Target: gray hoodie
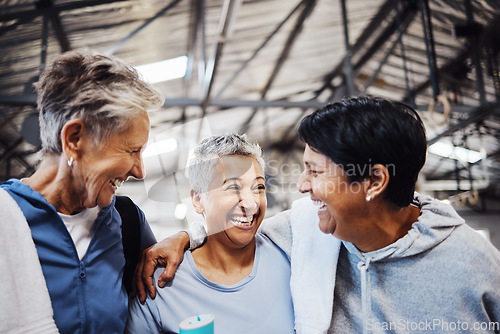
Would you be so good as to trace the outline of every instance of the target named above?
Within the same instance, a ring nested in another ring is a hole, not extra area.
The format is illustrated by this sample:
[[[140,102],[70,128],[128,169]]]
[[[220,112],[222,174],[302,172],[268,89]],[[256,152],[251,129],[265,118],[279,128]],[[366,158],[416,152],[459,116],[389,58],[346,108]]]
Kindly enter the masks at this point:
[[[388,333],[500,333],[500,252],[485,239],[465,224],[452,207],[430,197],[414,194],[421,209],[421,215],[408,234],[394,243],[380,250],[363,254],[353,245],[321,232],[318,227],[317,210],[308,197],[294,201],[290,209],[265,220],[260,230],[272,239],[291,259],[291,286],[295,315],[295,329],[297,334],[318,334],[331,333],[354,334],[363,332]],[[201,244],[206,234],[203,226],[192,225],[190,233],[193,248]]]
[[[337,268],[332,323],[328,333],[500,333],[500,252],[489,242],[466,224],[450,206],[430,197],[416,194],[416,199],[421,210],[421,215],[408,234],[394,243],[382,249],[362,254],[352,243],[342,242]]]

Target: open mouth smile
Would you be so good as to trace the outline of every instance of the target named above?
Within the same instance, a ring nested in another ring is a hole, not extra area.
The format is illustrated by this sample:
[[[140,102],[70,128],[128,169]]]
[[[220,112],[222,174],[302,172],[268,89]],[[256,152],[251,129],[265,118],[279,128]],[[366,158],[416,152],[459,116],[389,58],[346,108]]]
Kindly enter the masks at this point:
[[[320,200],[317,200],[311,199],[318,212],[318,214],[322,214],[326,212],[327,210],[327,204],[324,202]]]
[[[229,217],[229,221],[236,227],[237,227],[241,229],[251,229],[256,221],[257,217],[257,215],[247,216],[237,215],[233,215]]]
[[[117,190],[125,181],[122,179],[116,178],[114,179],[109,181],[109,182],[114,189],[115,190]]]

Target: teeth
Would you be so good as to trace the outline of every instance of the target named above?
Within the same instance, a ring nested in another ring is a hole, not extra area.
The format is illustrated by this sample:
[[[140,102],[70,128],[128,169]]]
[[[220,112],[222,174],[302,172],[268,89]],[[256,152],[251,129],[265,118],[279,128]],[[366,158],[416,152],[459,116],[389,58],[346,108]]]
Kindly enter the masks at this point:
[[[233,216],[231,219],[234,224],[238,226],[248,226],[252,225],[254,218],[253,216],[251,217],[237,216]]]
[[[232,219],[239,222],[247,223],[252,221],[253,219],[253,217],[247,217],[239,216],[235,216],[237,217],[233,217]]]
[[[324,202],[320,200],[312,200],[314,206],[317,208],[318,212],[326,211],[327,207],[327,204]]]
[[[326,205],[326,203],[320,200],[312,200],[313,204],[317,207],[321,207],[325,205]]]
[[[115,180],[110,180],[110,184],[116,189],[122,185],[124,181],[119,179],[113,179]]]

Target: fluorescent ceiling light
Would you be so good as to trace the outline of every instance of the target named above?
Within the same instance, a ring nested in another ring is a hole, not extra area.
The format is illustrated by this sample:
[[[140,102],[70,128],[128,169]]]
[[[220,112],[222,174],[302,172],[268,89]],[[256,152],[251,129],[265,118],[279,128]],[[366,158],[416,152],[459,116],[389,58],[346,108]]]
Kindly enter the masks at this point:
[[[187,55],[178,57],[144,65],[135,66],[136,70],[141,74],[144,80],[152,84],[165,81],[184,77],[186,73],[187,63]]]
[[[156,155],[160,155],[166,153],[174,151],[177,149],[177,142],[175,138],[169,138],[167,139],[155,142],[149,142],[144,151],[142,155],[143,158],[151,157]]]
[[[429,152],[436,155],[443,157],[457,160],[462,161],[466,161],[470,163],[474,163],[482,159],[482,155],[480,152],[453,145],[449,143],[441,142],[437,142],[429,147]]]

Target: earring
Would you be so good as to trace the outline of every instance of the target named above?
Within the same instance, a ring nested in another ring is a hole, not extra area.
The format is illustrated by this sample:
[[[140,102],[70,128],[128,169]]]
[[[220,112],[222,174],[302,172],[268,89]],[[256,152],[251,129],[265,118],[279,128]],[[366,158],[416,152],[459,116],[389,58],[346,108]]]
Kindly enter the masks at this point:
[[[69,167],[71,167],[73,163],[73,157],[69,157],[71,158],[67,161]]]
[[[372,198],[370,194],[367,194],[365,198],[365,199],[367,202],[371,201]]]

